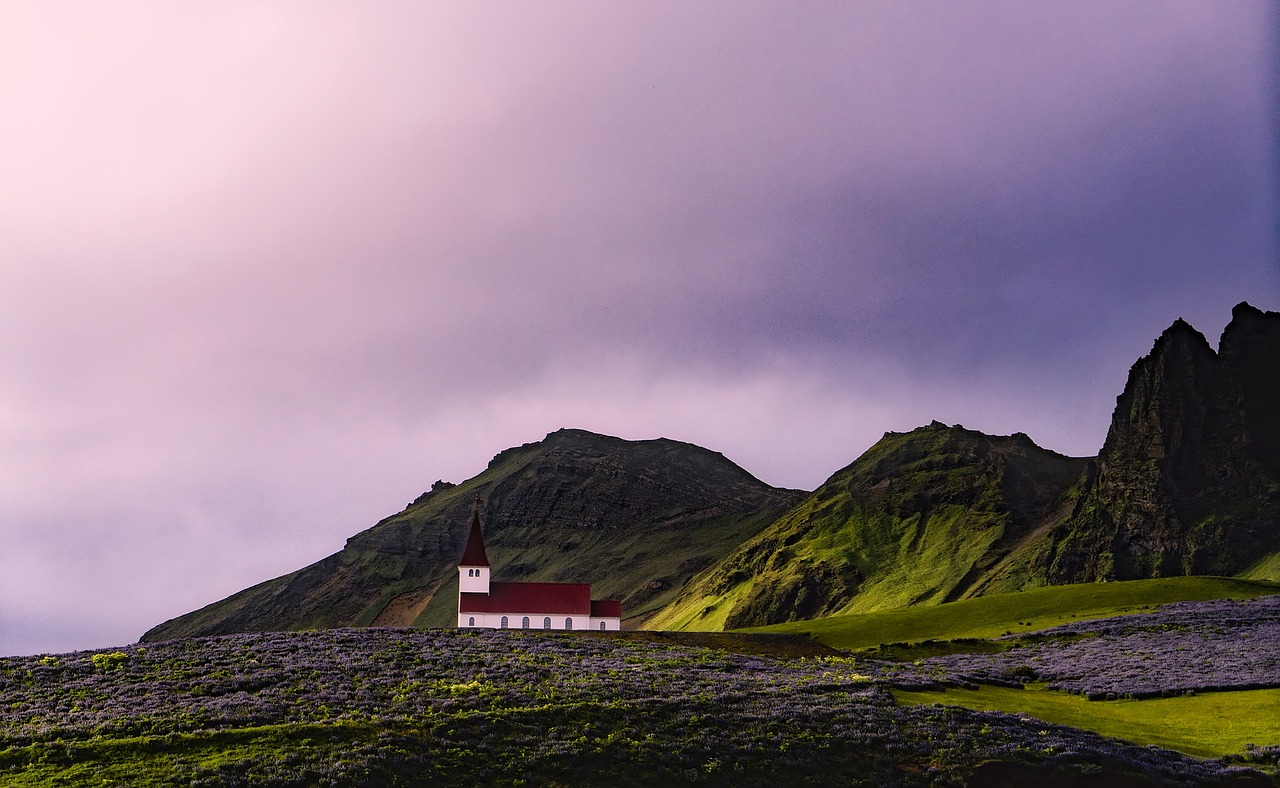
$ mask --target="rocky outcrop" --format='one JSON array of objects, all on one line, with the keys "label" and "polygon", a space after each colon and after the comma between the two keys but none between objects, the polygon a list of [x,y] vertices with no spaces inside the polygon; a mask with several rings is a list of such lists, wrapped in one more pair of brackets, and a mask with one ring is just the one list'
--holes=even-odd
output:
[{"label": "rocky outcrop", "polygon": [[1180,319],[1156,341],[1151,353],[1133,366],[1093,474],[1069,520],[1056,529],[1045,560],[1045,578],[1052,583],[1200,574],[1230,575],[1243,571],[1262,554],[1280,549],[1280,428],[1280,316],[1242,304],[1236,307],[1216,353],[1201,334]]}]

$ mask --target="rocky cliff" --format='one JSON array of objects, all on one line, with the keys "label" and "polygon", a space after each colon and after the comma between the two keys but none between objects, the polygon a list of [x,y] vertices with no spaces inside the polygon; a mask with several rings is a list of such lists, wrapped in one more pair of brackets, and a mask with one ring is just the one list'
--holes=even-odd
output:
[{"label": "rocky cliff", "polygon": [[1071,518],[1055,530],[1039,567],[1051,583],[1193,574],[1233,575],[1247,570],[1260,556],[1280,549],[1280,313],[1265,313],[1243,303],[1236,307],[1216,353],[1201,334],[1184,322],[1178,321],[1157,340],[1150,354],[1135,364],[1116,406],[1108,436]]}]

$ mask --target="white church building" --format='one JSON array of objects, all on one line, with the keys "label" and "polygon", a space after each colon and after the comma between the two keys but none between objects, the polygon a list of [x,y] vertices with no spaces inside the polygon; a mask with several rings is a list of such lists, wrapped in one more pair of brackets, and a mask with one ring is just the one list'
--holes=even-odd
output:
[{"label": "white church building", "polygon": [[477,504],[472,510],[468,540],[459,564],[458,628],[505,628],[616,631],[620,629],[621,615],[621,602],[617,600],[592,600],[590,583],[524,583],[491,581],[491,568],[485,548]]}]

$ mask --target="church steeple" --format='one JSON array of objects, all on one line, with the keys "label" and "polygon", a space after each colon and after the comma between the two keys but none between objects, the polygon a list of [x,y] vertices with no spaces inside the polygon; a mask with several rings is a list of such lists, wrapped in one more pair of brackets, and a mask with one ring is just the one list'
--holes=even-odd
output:
[{"label": "church steeple", "polygon": [[483,594],[490,594],[490,564],[485,548],[479,514],[480,500],[478,494],[473,501],[470,523],[470,529],[466,546],[458,566],[460,603],[462,593]]},{"label": "church steeple", "polygon": [[470,522],[470,530],[465,550],[459,562],[459,567],[489,567],[490,565],[485,548],[479,515],[480,498],[477,494],[473,500]]}]

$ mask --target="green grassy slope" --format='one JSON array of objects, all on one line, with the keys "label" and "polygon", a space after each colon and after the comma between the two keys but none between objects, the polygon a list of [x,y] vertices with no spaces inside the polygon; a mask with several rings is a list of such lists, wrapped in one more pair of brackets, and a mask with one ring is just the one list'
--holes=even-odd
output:
[{"label": "green grassy slope", "polygon": [[1240,575],[1241,578],[1253,580],[1280,581],[1280,550],[1265,556]]},{"label": "green grassy slope", "polygon": [[1006,634],[1034,631],[1074,620],[1105,617],[1178,601],[1252,597],[1280,593],[1280,583],[1209,577],[1179,577],[1158,579],[1048,587],[1015,593],[980,597],[936,606],[908,608],[751,628],[745,631],[804,634],[828,646],[848,651],[867,649],[888,643],[965,638],[991,638]]},{"label": "green grassy slope", "polygon": [[984,686],[976,690],[959,689],[913,692],[894,690],[893,695],[899,703],[914,705],[933,703],[957,706],[983,711],[999,711],[1027,715],[1048,722],[1072,726],[1140,744],[1160,746],[1204,758],[1213,758],[1244,751],[1246,744],[1280,742],[1280,690],[1271,689],[1208,693],[1186,696],[1140,700],[1090,701],[1079,695],[1048,691]]},{"label": "green grassy slope", "polygon": [[777,521],[702,575],[675,601],[645,625],[653,629],[714,630],[920,605],[934,605],[962,597],[1008,554],[1052,520],[1065,515],[1063,504],[1089,461],[1064,457],[1040,448],[1024,435],[997,437],[936,423],[906,434],[891,433]]}]

